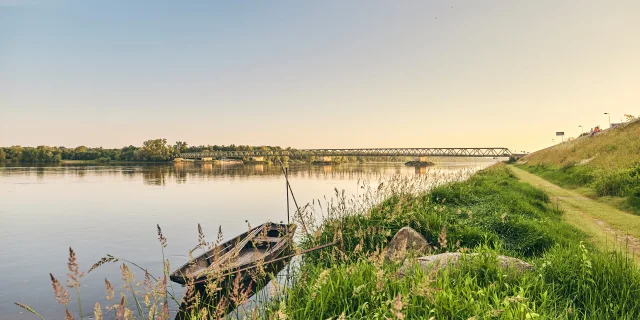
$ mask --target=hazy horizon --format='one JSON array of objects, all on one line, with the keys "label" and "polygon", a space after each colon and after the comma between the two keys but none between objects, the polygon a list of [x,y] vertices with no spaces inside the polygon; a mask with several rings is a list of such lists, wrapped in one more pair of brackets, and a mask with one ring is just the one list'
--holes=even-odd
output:
[{"label": "hazy horizon", "polygon": [[620,122],[624,114],[640,115],[640,25],[638,1],[537,1],[533,2],[487,1],[422,1],[398,2],[374,1],[174,3],[145,3],[51,0],[0,0],[0,146],[81,146],[117,148],[155,138],[185,141],[192,145],[266,145],[301,148],[412,147],[506,147],[514,151],[533,151],[549,146],[557,130],[572,138],[597,125],[608,127],[606,112],[612,113],[611,122]]}]

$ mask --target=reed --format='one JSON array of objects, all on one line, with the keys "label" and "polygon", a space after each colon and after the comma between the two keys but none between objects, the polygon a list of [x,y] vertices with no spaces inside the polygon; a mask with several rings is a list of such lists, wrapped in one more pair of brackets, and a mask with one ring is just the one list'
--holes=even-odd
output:
[{"label": "reed", "polygon": [[[507,167],[498,165],[477,173],[461,172],[449,177],[432,171],[426,177],[410,178],[398,176],[374,182],[359,181],[359,193],[351,197],[336,189],[334,196],[302,206],[295,220],[308,231],[300,233],[298,252],[336,241],[338,245],[322,250],[308,252],[292,266],[290,275],[283,279],[265,273],[261,266],[252,271],[251,277],[263,287],[271,280],[267,291],[259,294],[260,303],[251,303],[247,288],[224,273],[224,268],[213,267],[207,270],[207,284],[201,288],[187,282],[184,297],[177,299],[168,283],[169,265],[163,253],[168,242],[158,225],[158,235],[164,266],[163,275],[153,275],[137,264],[111,255],[106,256],[91,267],[90,271],[121,261],[121,271],[125,284],[118,293],[106,278],[107,302],[119,301],[104,308],[117,319],[170,319],[169,299],[181,306],[182,319],[248,318],[253,319],[344,319],[353,318],[386,319],[635,319],[640,313],[640,270],[625,251],[599,251],[584,243],[585,235],[561,220],[562,213],[543,192],[517,180]],[[410,226],[427,238],[430,253],[457,252],[477,254],[464,256],[459,266],[427,271],[418,268],[413,251],[406,253],[410,268],[400,273],[402,263],[385,260],[382,250],[398,230],[405,226]],[[501,268],[495,259],[498,254],[519,257],[534,265],[534,271],[522,272]],[[202,227],[198,226],[196,249],[212,248],[223,240],[221,228],[212,244],[207,241]],[[55,296],[68,313],[69,292],[51,275]],[[79,284],[81,277],[76,262],[69,278],[72,284]],[[136,283],[131,267],[144,271],[144,279]],[[101,305],[94,304],[95,319],[103,317]],[[223,256],[214,253],[214,261],[226,263]]]},{"label": "reed", "polygon": [[[505,166],[498,165],[477,174],[466,181],[440,185],[428,193],[392,192],[387,199],[357,214],[357,209],[362,203],[352,202],[354,209],[339,193],[333,203],[324,206],[327,218],[312,237],[302,239],[303,247],[338,238],[342,239],[342,246],[332,251],[312,253],[305,256],[289,293],[273,302],[265,313],[266,317],[295,319],[358,318],[421,319],[463,319],[498,318],[513,319],[636,318],[640,311],[637,295],[640,289],[640,271],[625,251],[600,252],[583,243],[585,235],[562,221],[560,212],[545,193],[517,180]],[[381,260],[379,252],[399,229],[407,224],[425,236],[434,253],[457,251],[480,253],[474,258],[466,258],[460,266],[443,270],[435,274],[428,274],[416,267],[408,275],[400,276],[398,272],[400,264]],[[499,268],[495,258],[497,254],[516,256],[533,264],[536,270],[520,274]]]}]

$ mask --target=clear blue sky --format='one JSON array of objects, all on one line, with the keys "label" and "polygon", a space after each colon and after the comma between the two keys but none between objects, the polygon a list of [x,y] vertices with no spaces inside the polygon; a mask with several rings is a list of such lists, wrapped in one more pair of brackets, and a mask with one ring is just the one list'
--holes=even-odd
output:
[{"label": "clear blue sky", "polygon": [[580,133],[580,126],[609,125],[604,112],[610,112],[615,123],[626,113],[640,114],[640,1],[156,1],[0,0],[0,145],[47,145],[120,147],[153,138],[188,141],[191,145],[218,144],[280,145],[301,148],[328,147],[439,146],[444,147],[499,146],[531,151],[550,145],[555,131],[566,131],[570,137]]}]

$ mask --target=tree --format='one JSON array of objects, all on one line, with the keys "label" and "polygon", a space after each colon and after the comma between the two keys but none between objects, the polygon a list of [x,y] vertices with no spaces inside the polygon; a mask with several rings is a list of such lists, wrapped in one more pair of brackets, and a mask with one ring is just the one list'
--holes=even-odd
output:
[{"label": "tree", "polygon": [[148,140],[143,143],[143,147],[139,149],[136,153],[138,160],[157,161],[165,161],[171,159],[172,147],[167,145],[166,139],[155,139],[153,140]]},{"label": "tree", "polygon": [[79,146],[75,148],[75,152],[78,153],[83,153],[87,152],[88,148],[85,146]]},{"label": "tree", "polygon": [[14,161],[18,161],[21,160],[23,149],[21,146],[18,145],[10,147],[7,153],[7,158],[8,158]]},{"label": "tree", "polygon": [[4,162],[4,161],[6,158],[6,154],[3,148],[0,148],[0,162]]},{"label": "tree", "polygon": [[633,121],[637,118],[636,117],[630,114],[625,114],[624,116],[626,120],[626,121],[631,122],[629,121]]},{"label": "tree", "polygon": [[174,151],[176,155],[181,154],[179,153],[187,152],[188,148],[188,146],[187,142],[181,141],[176,141],[175,145],[174,146]]}]

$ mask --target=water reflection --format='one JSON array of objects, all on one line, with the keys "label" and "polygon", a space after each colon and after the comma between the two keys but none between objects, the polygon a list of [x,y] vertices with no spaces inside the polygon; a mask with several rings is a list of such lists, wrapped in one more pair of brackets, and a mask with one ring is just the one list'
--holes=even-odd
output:
[{"label": "water reflection", "polygon": [[[142,165],[94,166],[90,165],[82,166],[69,166],[19,167],[0,167],[0,176],[14,176],[19,175],[30,176],[34,173],[40,183],[45,176],[70,175],[81,178],[89,174],[93,177],[104,177],[122,178],[134,180],[140,177],[145,185],[156,186],[163,186],[170,182],[178,184],[183,184],[204,179],[249,179],[256,176],[269,177],[278,177],[283,173],[278,165],[260,164],[251,165],[187,162],[181,163]],[[464,162],[440,164],[433,167],[407,167],[394,163],[325,165],[293,164],[289,166],[289,175],[293,178],[340,179],[373,179],[394,174],[408,174],[412,172],[417,175],[425,175],[434,170],[441,169],[461,169],[467,167],[474,167],[487,161],[475,161],[473,162]]]},{"label": "water reflection", "polygon": [[[72,246],[78,253],[79,263],[85,270],[107,253],[130,259],[156,273],[163,268],[157,241],[156,224],[161,225],[170,242],[164,253],[174,266],[188,261],[187,251],[195,246],[198,237],[196,226],[201,223],[207,235],[214,235],[221,225],[226,238],[246,232],[248,220],[253,226],[269,221],[284,221],[287,216],[284,182],[280,167],[276,165],[244,165],[189,162],[157,165],[114,165],[0,166],[0,216],[2,220],[0,226],[0,319],[32,319],[14,305],[13,301],[24,302],[52,318],[65,318],[52,294],[49,272],[62,277],[68,272],[66,264],[67,247]],[[359,183],[363,180],[375,181],[399,173],[409,176],[416,175],[438,178],[437,174],[477,168],[488,165],[488,160],[439,164],[434,167],[417,169],[398,163],[375,163],[322,166],[303,164],[290,164],[289,173],[298,202],[302,205],[325,196],[331,197],[335,189],[346,190],[347,196],[360,192]],[[118,267],[111,265],[86,275],[83,279],[83,300],[109,303],[104,298],[104,277],[116,283],[120,276]]]}]

